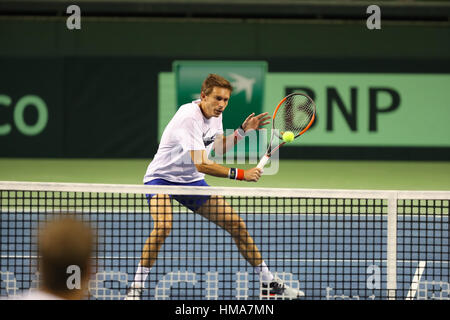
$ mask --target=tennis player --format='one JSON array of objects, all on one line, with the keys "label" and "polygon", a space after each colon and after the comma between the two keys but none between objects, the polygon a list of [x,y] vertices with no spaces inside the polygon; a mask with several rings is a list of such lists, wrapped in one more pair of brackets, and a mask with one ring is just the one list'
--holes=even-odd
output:
[{"label": "tennis player", "polygon": [[[267,113],[256,115],[252,113],[245,120],[239,129],[229,136],[223,136],[222,114],[228,105],[232,89],[231,83],[219,75],[211,74],[202,83],[200,99],[181,106],[166,127],[163,133],[158,150],[153,160],[149,165],[143,181],[147,185],[209,186],[204,179],[205,174],[219,177],[256,182],[261,176],[261,170],[255,167],[247,170],[225,167],[209,159],[208,155],[213,149],[216,155],[223,155],[239,141],[251,130],[257,130],[270,123]],[[172,226],[172,215],[171,198],[175,199],[183,205],[227,231],[234,240],[239,251],[261,278],[263,285],[263,295],[295,298],[305,295],[301,291],[288,287],[279,278],[275,278],[269,270],[252,238],[249,234],[243,220],[221,196],[186,196],[157,194],[147,196],[154,226],[150,236],[145,243],[139,265],[133,282],[128,291],[126,299],[137,300],[141,298],[143,288],[148,275],[166,238],[170,233]]]}]

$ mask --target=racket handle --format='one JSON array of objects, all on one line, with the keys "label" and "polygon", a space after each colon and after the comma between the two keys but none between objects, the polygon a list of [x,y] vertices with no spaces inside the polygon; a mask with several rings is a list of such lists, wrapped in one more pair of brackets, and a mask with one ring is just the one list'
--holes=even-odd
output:
[{"label": "racket handle", "polygon": [[257,166],[257,168],[261,169],[262,170],[265,166],[270,158],[266,153],[261,159]]}]

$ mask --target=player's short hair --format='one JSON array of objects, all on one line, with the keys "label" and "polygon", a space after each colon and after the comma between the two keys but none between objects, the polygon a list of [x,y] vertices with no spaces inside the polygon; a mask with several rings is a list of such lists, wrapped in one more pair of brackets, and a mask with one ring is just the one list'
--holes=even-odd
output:
[{"label": "player's short hair", "polygon": [[89,276],[91,265],[91,254],[95,244],[94,234],[91,228],[85,224],[71,216],[64,216],[45,225],[39,232],[40,271],[43,284],[47,289],[57,294],[63,294],[72,290],[67,285],[67,280],[70,275],[68,271],[69,266],[77,266],[80,270],[82,280]]},{"label": "player's short hair", "polygon": [[201,92],[205,94],[205,95],[209,95],[212,91],[214,87],[218,87],[223,88],[230,90],[230,94],[231,93],[233,88],[232,87],[231,83],[223,77],[219,75],[215,74],[209,74],[207,78],[204,81],[201,88]]}]

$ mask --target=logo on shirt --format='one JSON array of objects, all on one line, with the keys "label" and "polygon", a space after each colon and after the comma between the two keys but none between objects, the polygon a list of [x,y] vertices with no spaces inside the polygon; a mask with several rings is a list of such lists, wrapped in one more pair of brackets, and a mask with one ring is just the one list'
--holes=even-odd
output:
[{"label": "logo on shirt", "polygon": [[209,128],[204,134],[203,132],[203,140],[205,147],[206,147],[215,141],[215,135],[208,137],[206,136],[207,134],[210,130]]}]

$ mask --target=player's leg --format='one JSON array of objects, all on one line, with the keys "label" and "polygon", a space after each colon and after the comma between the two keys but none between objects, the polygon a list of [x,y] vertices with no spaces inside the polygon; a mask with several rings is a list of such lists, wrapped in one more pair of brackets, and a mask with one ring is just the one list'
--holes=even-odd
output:
[{"label": "player's leg", "polygon": [[153,221],[153,229],[144,246],[141,258],[140,265],[147,268],[151,268],[156,260],[159,251],[165,240],[170,234],[172,227],[172,208],[170,199],[168,195],[157,195],[150,200],[150,206],[149,204],[150,211]]},{"label": "player's leg", "polygon": [[209,200],[204,203],[196,212],[225,230],[231,235],[243,257],[253,266],[255,271],[261,278],[265,290],[262,290],[264,296],[274,296],[278,295],[290,299],[304,296],[303,292],[289,287],[282,282],[279,278],[274,278],[272,274],[263,260],[260,252],[249,233],[243,220],[226,201],[223,197],[217,196],[212,196]]},{"label": "player's leg", "polygon": [[168,195],[156,195],[151,198],[149,202],[149,208],[153,221],[153,229],[150,235],[147,239],[144,245],[139,265],[136,272],[134,280],[127,294],[127,300],[136,300],[140,299],[146,278],[147,278],[151,268],[156,260],[159,252],[165,240],[170,233],[172,228],[172,208],[170,199]]},{"label": "player's leg", "polygon": [[244,221],[222,197],[212,196],[204,205],[199,208],[196,212],[225,230],[231,235],[237,246],[239,251],[246,260],[254,267],[256,267],[261,264],[263,260],[259,250],[255,244],[247,229]]}]

